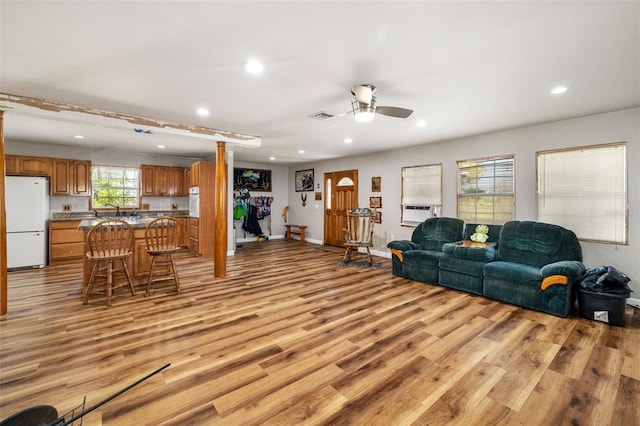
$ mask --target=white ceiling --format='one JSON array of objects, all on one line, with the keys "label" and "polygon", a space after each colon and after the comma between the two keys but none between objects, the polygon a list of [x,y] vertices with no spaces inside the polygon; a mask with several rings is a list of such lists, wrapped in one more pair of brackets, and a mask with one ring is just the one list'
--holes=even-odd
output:
[{"label": "white ceiling", "polygon": [[[259,136],[261,148],[234,147],[236,161],[269,162],[288,164],[333,158],[451,139],[503,129],[640,106],[640,1],[494,1],[297,1],[0,1],[0,92],[112,112]],[[13,111],[5,104],[4,136],[8,140],[32,140],[51,143],[91,145],[94,149],[159,153],[156,145],[165,144],[164,155],[206,158],[216,152],[213,141],[155,132],[151,135],[62,120],[52,120]],[[350,111],[351,87],[358,83],[378,86],[378,104],[414,109],[414,114],[405,120],[378,115],[372,123],[356,123],[351,114],[322,122],[308,117],[321,110],[335,115]],[[263,62],[266,70],[259,77],[245,72],[244,65],[252,57]],[[570,88],[564,95],[550,95],[550,89],[561,84]],[[203,119],[194,113],[199,106],[209,108],[211,115]],[[418,129],[416,120],[424,119],[429,125]],[[72,139],[78,132],[87,136],[82,140]],[[354,140],[350,145],[343,142],[347,136]]]}]

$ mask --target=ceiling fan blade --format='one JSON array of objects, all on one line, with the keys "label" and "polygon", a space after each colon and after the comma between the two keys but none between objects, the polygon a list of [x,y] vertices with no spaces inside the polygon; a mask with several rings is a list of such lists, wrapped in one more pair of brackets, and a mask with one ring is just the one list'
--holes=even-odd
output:
[{"label": "ceiling fan blade", "polygon": [[413,110],[404,108],[387,106],[377,106],[375,112],[378,114],[394,117],[401,118],[406,118],[410,116],[413,112]]},{"label": "ceiling fan blade", "polygon": [[352,93],[354,94],[358,102],[368,105],[370,104],[374,93],[375,87],[368,85],[358,85],[353,87]]}]

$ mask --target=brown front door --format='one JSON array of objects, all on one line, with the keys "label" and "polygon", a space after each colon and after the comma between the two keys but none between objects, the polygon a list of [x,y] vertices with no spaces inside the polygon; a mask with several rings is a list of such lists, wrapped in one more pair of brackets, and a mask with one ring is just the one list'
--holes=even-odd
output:
[{"label": "brown front door", "polygon": [[347,170],[349,171],[330,172],[325,174],[324,180],[325,184],[325,206],[324,229],[324,243],[330,245],[343,246],[344,240],[343,230],[346,226],[346,215],[347,211],[358,207],[358,170]]}]

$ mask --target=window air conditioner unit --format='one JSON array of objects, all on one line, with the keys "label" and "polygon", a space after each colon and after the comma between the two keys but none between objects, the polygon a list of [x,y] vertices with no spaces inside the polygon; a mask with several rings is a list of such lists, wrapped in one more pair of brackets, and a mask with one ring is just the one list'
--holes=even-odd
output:
[{"label": "window air conditioner unit", "polygon": [[402,213],[402,223],[411,223],[415,224],[423,222],[427,219],[433,217],[434,215],[435,206],[406,205],[404,205]]}]

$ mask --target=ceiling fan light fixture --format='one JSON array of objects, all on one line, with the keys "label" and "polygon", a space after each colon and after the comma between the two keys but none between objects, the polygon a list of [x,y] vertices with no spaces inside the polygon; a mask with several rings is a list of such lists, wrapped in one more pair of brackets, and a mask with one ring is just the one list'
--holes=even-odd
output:
[{"label": "ceiling fan light fixture", "polygon": [[355,113],[355,117],[356,121],[361,122],[368,122],[372,121],[375,115],[376,114],[372,111],[367,111],[361,110]]},{"label": "ceiling fan light fixture", "polygon": [[372,97],[371,102],[367,104],[360,102],[356,99],[352,101],[352,107],[355,119],[359,122],[368,122],[372,121],[375,115],[375,109],[376,101],[375,97]]}]

